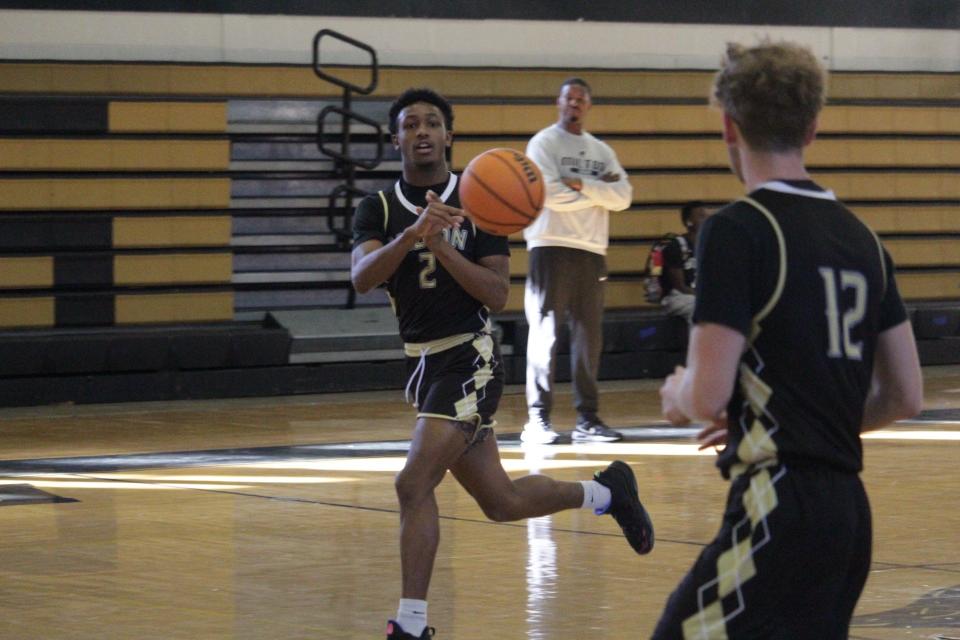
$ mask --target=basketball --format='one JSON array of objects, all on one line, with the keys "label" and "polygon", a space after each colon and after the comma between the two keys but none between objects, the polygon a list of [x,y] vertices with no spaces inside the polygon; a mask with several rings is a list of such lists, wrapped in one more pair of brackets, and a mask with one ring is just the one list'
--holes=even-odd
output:
[{"label": "basketball", "polygon": [[507,236],[526,227],[536,219],[544,203],[545,189],[542,175],[536,164],[521,152],[506,148],[496,148],[482,153],[471,160],[463,172],[459,189],[460,201],[463,208],[479,228],[491,234]]}]

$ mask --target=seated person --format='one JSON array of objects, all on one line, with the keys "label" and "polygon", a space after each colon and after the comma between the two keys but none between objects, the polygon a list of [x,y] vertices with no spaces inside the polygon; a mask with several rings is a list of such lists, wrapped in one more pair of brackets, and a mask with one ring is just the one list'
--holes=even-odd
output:
[{"label": "seated person", "polygon": [[694,201],[684,204],[681,210],[681,216],[686,232],[671,239],[663,251],[663,270],[659,280],[663,295],[660,303],[668,314],[682,317],[690,324],[693,313],[695,297],[694,292],[696,272],[695,252],[697,235],[702,224],[710,212],[702,202]]}]

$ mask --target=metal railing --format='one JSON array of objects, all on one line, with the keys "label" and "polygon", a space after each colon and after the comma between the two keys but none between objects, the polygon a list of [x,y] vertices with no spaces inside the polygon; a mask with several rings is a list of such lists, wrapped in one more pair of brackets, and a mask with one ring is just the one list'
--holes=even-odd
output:
[{"label": "metal railing", "polygon": [[[356,200],[368,194],[355,185],[357,167],[372,169],[379,165],[383,157],[383,134],[379,123],[352,110],[353,93],[367,95],[375,91],[378,81],[378,65],[376,51],[368,45],[331,29],[323,29],[316,34],[313,41],[313,71],[319,78],[341,87],[343,91],[341,106],[327,106],[319,112],[317,120],[317,144],[320,152],[334,160],[334,175],[344,181],[331,192],[327,209],[328,227],[335,238],[339,249],[350,250],[352,233],[352,217]],[[321,54],[321,45],[324,38],[332,38],[367,52],[371,58],[367,67],[370,71],[370,80],[367,86],[361,86],[324,70]],[[371,129],[376,140],[376,151],[374,157],[359,157],[352,154],[353,127],[355,123]],[[338,115],[340,123],[339,149],[329,144],[336,139],[335,135],[327,132],[329,127],[328,122]],[[345,308],[354,308],[356,294],[351,286]]]}]

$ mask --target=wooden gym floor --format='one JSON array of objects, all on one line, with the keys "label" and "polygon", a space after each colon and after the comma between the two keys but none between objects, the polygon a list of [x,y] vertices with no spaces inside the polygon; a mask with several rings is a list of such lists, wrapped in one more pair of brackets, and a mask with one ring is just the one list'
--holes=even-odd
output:
[{"label": "wooden gym floor", "polygon": [[[398,517],[392,477],[401,466],[413,414],[399,391],[282,398],[0,410],[0,639],[382,639],[385,620],[395,614],[399,588]],[[670,591],[717,528],[727,486],[713,466],[713,454],[698,455],[685,432],[671,432],[659,419],[655,380],[603,384],[602,414],[610,425],[626,428],[627,441],[608,445],[563,445],[522,450],[515,439],[525,413],[522,389],[511,387],[498,415],[504,464],[513,475],[539,470],[566,480],[584,479],[616,457],[632,464],[657,528],[657,546],[650,556],[634,556],[611,519],[580,510],[512,524],[490,523],[451,477],[439,487],[442,540],[430,593],[430,621],[441,639],[647,638]],[[960,367],[927,368],[927,398],[923,418],[871,435],[865,442],[865,481],[872,500],[875,529],[873,568],[850,635],[851,639],[960,638]],[[558,427],[569,428],[573,418],[569,392],[562,393],[556,416]]]}]

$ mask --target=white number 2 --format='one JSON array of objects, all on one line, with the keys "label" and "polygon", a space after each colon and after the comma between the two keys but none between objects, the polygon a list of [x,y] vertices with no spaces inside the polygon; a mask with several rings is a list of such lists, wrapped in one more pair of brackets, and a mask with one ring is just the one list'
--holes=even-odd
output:
[{"label": "white number 2", "polygon": [[[849,270],[840,270],[839,292],[848,289],[854,289],[854,302],[852,307],[845,310],[841,320],[838,290],[835,271],[830,267],[820,267],[819,272],[824,282],[826,305],[825,313],[827,320],[829,341],[828,356],[834,358],[845,357],[849,360],[862,360],[862,341],[855,342],[851,340],[851,330],[863,320],[866,310],[867,280],[861,272]],[[841,348],[841,332],[842,334],[842,351]]]}]

